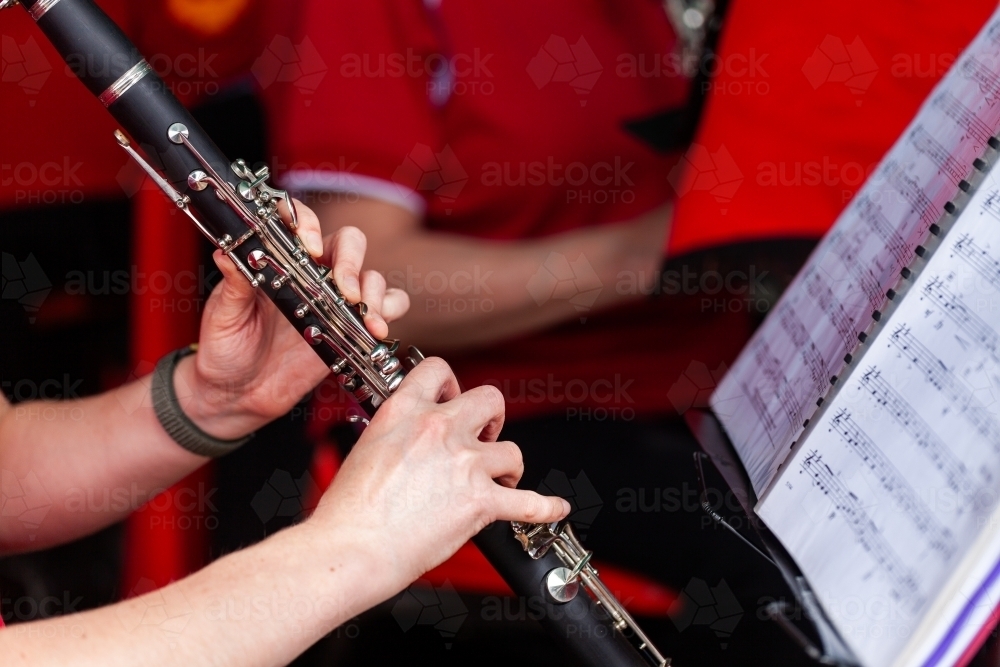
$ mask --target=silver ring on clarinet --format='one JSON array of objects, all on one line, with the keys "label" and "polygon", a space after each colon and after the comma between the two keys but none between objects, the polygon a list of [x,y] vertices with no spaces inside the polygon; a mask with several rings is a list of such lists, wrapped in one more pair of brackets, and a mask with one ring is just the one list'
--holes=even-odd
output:
[{"label": "silver ring on clarinet", "polygon": [[189,346],[175,351],[163,357],[158,363],[153,373],[151,388],[153,407],[158,420],[167,433],[180,446],[197,455],[216,458],[235,450],[244,444],[251,438],[252,434],[233,440],[224,440],[211,436],[203,431],[183,413],[178,400],[173,381],[174,372],[179,361],[195,352],[195,347]]}]

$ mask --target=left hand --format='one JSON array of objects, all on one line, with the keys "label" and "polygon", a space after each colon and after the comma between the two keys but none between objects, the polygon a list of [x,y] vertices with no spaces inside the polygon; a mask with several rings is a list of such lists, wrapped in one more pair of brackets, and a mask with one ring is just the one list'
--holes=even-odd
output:
[{"label": "left hand", "polygon": [[[181,360],[173,381],[184,412],[205,432],[222,439],[233,439],[249,433],[291,409],[302,397],[330,373],[328,368],[261,290],[255,290],[222,251],[216,251],[213,258],[224,277],[206,302],[202,320],[198,353]],[[361,271],[366,245],[366,238],[357,228],[345,227],[321,241],[320,225],[315,213],[300,202],[295,202],[299,226],[297,233],[310,253],[332,268],[335,282],[349,302],[363,301],[369,306],[364,324],[377,339],[388,335],[388,323],[402,316],[409,307],[409,299],[403,290],[387,289],[384,278],[375,271]],[[286,208],[281,206],[282,217],[287,225],[290,219]]]}]

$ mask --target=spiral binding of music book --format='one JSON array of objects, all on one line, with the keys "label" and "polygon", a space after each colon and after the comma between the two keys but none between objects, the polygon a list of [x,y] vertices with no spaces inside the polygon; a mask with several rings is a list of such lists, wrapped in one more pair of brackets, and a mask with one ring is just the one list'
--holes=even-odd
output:
[{"label": "spiral binding of music book", "polygon": [[998,158],[1000,122],[1000,14],[999,10],[931,95],[907,130],[820,244],[712,396],[712,412],[687,415],[694,434],[743,504],[763,546],[794,592],[812,626],[805,634],[775,606],[768,611],[812,657],[824,664],[907,667],[943,667],[967,660],[1000,610],[1000,402],[1000,169],[992,169]]}]

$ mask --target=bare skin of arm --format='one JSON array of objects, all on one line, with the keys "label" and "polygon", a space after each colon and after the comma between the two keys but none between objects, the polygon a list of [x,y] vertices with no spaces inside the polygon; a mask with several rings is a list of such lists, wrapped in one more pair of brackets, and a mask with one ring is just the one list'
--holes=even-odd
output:
[{"label": "bare skin of arm", "polygon": [[[480,346],[536,331],[580,316],[570,303],[559,298],[537,299],[528,289],[529,283],[552,253],[563,255],[570,263],[582,256],[597,276],[593,286],[601,288],[591,312],[643,298],[641,293],[620,294],[614,287],[623,271],[645,276],[648,282],[659,267],[672,209],[666,205],[634,220],[573,231],[534,240],[498,242],[426,230],[417,216],[395,205],[363,197],[357,202],[329,202],[315,207],[326,234],[348,224],[361,229],[369,239],[371,249],[366,264],[386,276],[390,286],[407,290],[413,306],[405,318],[393,326],[393,336],[436,351]],[[488,299],[490,310],[481,306]]]},{"label": "bare skin of arm", "polygon": [[[178,446],[157,422],[149,394],[150,375],[98,396],[67,402],[33,401],[12,406],[0,395],[0,469],[25,488],[26,502],[33,503],[33,495],[52,503],[40,526],[29,529],[13,516],[0,516],[0,554],[39,549],[81,537],[120,520],[167,487],[204,464],[206,460]],[[217,253],[215,259],[224,278],[209,297],[202,320],[199,351],[178,363],[173,380],[182,409],[203,431],[221,439],[236,439],[285,413],[330,372],[263,294],[251,288],[229,260]],[[333,267],[335,278],[349,300],[358,301],[364,296],[370,307],[364,322],[375,336],[384,337],[388,331],[387,322],[401,316],[409,305],[405,294],[397,290],[386,291],[375,273],[360,270],[365,251],[365,237],[355,228],[344,228],[322,241],[318,219],[308,208],[299,205],[300,233],[312,253]],[[96,511],[85,511],[88,497],[120,499]]]},{"label": "bare skin of arm", "polygon": [[[0,652],[6,665],[40,667],[71,665],[126,666],[141,664],[183,667],[216,666],[263,667],[285,665],[333,628],[393,595],[429,569],[442,562],[492,520],[555,521],[569,513],[567,502],[514,488],[524,469],[515,444],[495,441],[503,422],[503,398],[493,387],[480,387],[460,395],[457,380],[443,361],[431,357],[414,370],[373,419],[311,518],[250,548],[228,555],[193,575],[150,594],[91,611],[11,627],[0,631]],[[144,610],[157,605],[167,613],[163,623],[142,623]]]}]

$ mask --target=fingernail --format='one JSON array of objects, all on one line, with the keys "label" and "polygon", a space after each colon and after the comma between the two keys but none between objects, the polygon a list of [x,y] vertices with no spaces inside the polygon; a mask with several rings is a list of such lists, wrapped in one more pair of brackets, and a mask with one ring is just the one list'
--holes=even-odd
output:
[{"label": "fingernail", "polygon": [[564,499],[561,499],[563,507],[563,511],[567,516],[570,512],[572,508],[569,502]]},{"label": "fingernail", "polygon": [[322,237],[318,232],[310,231],[303,236],[303,240],[307,250],[312,256],[321,256],[323,252],[323,244]]}]

